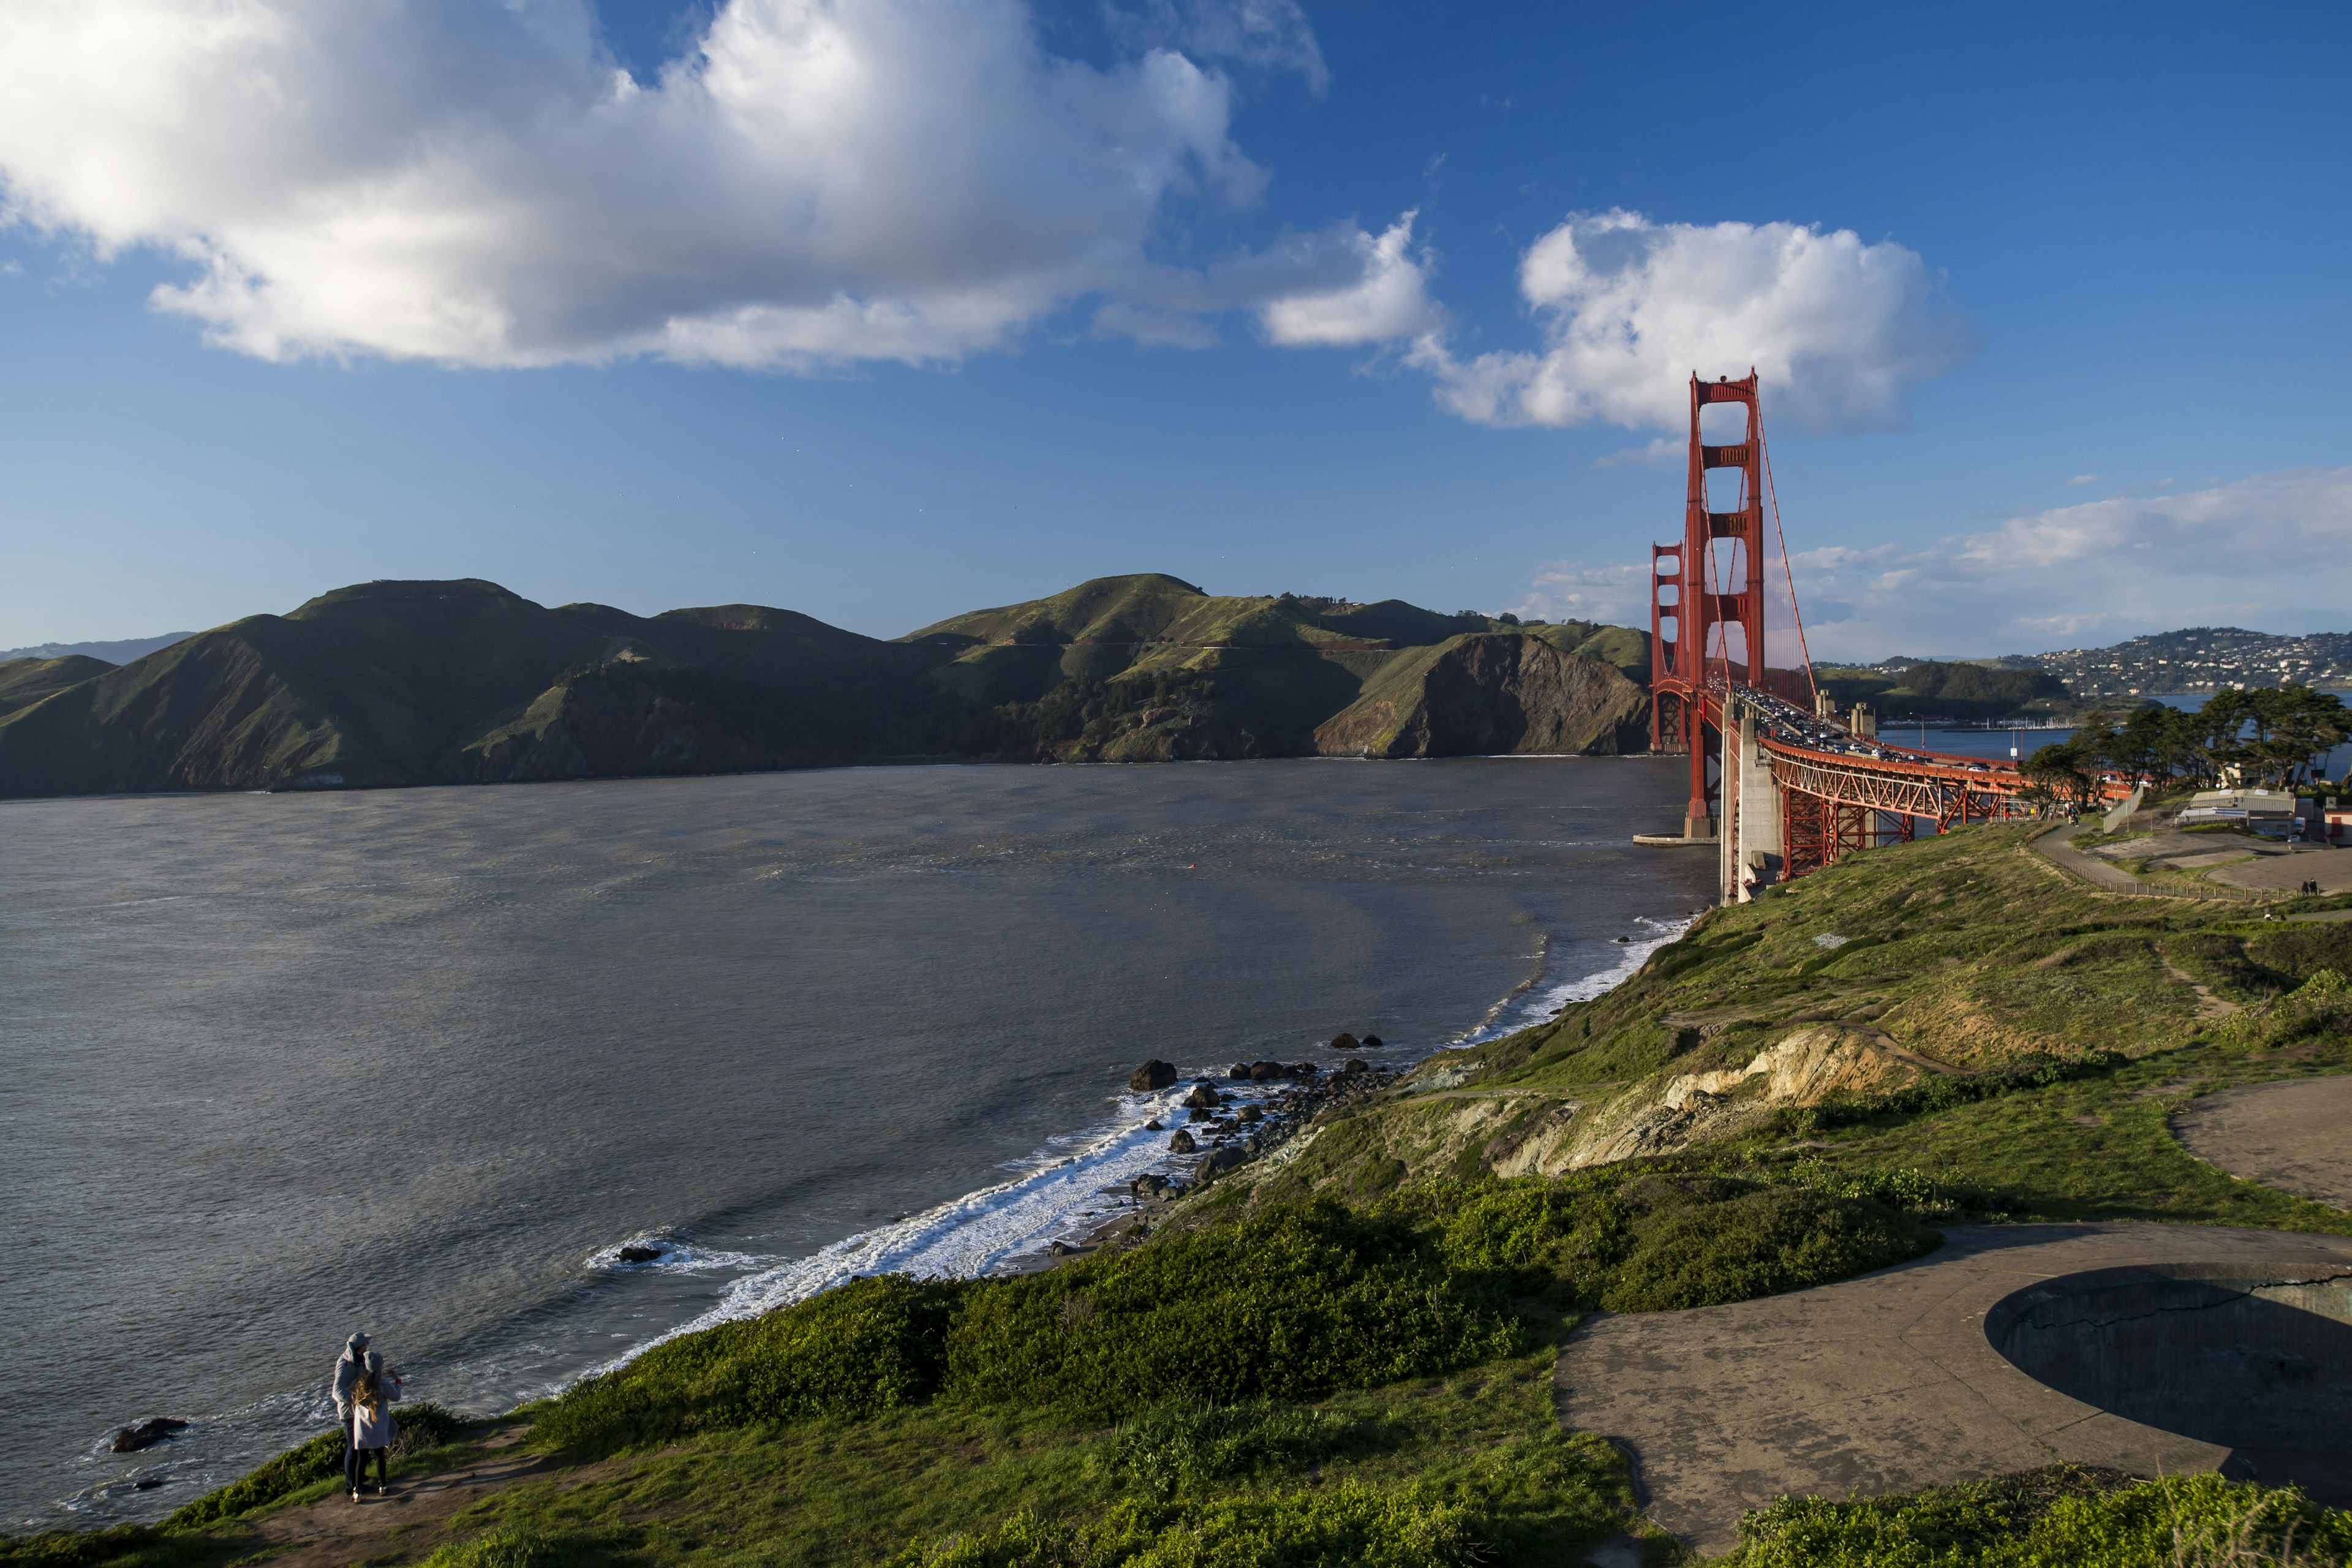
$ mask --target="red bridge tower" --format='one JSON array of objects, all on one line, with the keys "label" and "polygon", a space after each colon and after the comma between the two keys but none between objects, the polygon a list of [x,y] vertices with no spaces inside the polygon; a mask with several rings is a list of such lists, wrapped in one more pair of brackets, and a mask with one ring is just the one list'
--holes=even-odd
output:
[{"label": "red bridge tower", "polygon": [[[1761,444],[1756,373],[1707,384],[1693,374],[1687,506],[1684,538],[1676,543],[1654,545],[1652,625],[1653,750],[1685,750],[1690,761],[1690,794],[1684,827],[1686,838],[1715,837],[1721,798],[1717,744],[1708,741],[1704,696],[1711,679],[1763,688],[1767,685],[1764,621]],[[1711,403],[1740,405],[1742,426],[1737,440],[1713,446],[1701,441],[1701,410]],[[1714,470],[1737,470],[1738,482],[1729,510],[1711,510],[1708,477]]]}]

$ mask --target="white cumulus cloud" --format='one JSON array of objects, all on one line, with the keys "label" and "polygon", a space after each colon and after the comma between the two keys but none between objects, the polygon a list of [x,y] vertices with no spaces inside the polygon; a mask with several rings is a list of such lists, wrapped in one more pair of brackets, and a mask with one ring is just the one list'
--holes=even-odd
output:
[{"label": "white cumulus cloud", "polygon": [[1426,291],[1428,262],[1410,248],[1415,213],[1410,212],[1377,237],[1359,231],[1340,237],[1340,247],[1349,252],[1342,268],[1354,276],[1326,290],[1301,292],[1271,300],[1260,309],[1261,325],[1270,342],[1287,346],[1353,346],[1424,335],[1440,325],[1444,316]]},{"label": "white cumulus cloud", "polygon": [[[591,0],[12,0],[0,16],[0,171],[8,216],[108,258],[142,246],[181,258],[189,273],[153,297],[224,345],[268,359],[362,354],[486,367],[644,356],[794,370],[857,360],[945,360],[1003,343],[1040,317],[1088,296],[1107,303],[1095,327],[1165,343],[1214,341],[1202,312],[1257,310],[1276,342],[1352,342],[1339,298],[1360,289],[1358,331],[1425,331],[1431,319],[1396,303],[1419,282],[1419,263],[1355,226],[1202,271],[1155,260],[1152,242],[1187,205],[1233,210],[1256,201],[1267,176],[1231,138],[1235,89],[1222,63],[1325,78],[1312,36],[1292,0],[1185,0],[1129,14],[1137,48],[1101,68],[1047,52],[1022,0],[722,0],[694,43],[647,82],[631,78],[602,44]],[[1323,335],[1284,336],[1270,321],[1290,306],[1329,321]]]},{"label": "white cumulus cloud", "polygon": [[1855,233],[1786,223],[1659,224],[1635,212],[1579,213],[1533,243],[1521,259],[1519,289],[1542,326],[1541,352],[1498,351],[1462,359],[1434,333],[1416,342],[1412,360],[1437,377],[1439,403],[1465,419],[1496,426],[1685,427],[1688,418],[1688,375],[1762,374],[1769,414],[1813,430],[1885,427],[1901,423],[1908,387],[1948,371],[1973,352],[1969,331],[1940,304],[1922,258],[1897,243],[1864,244]]}]

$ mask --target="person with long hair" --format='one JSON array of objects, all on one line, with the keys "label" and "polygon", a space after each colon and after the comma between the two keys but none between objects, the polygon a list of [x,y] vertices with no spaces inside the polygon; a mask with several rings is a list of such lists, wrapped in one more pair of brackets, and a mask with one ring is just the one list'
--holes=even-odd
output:
[{"label": "person with long hair", "polygon": [[403,1380],[387,1370],[381,1352],[366,1350],[360,1373],[352,1384],[347,1431],[346,1485],[352,1501],[360,1501],[362,1480],[370,1457],[374,1460],[377,1473],[376,1496],[385,1496],[388,1485],[388,1447],[397,1436],[399,1426],[388,1405],[402,1397]]}]

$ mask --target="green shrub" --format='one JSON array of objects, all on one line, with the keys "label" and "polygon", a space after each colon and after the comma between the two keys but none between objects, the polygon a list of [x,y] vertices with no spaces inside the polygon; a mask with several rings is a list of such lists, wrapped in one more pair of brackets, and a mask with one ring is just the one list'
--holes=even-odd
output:
[{"label": "green shrub", "polygon": [[167,1518],[161,1528],[169,1531],[195,1528],[264,1507],[305,1488],[341,1474],[346,1444],[341,1431],[331,1429],[262,1464],[236,1481],[184,1505]]},{"label": "green shrub", "polygon": [[2223,1030],[2224,1037],[2267,1048],[2277,1048],[2316,1036],[2352,1034],[2352,987],[2337,971],[2322,967],[2291,993],[2247,1009],[2232,1017]]},{"label": "green shrub", "polygon": [[1601,1303],[1615,1311],[1677,1310],[1742,1300],[1824,1283],[1920,1256],[1940,1244],[1941,1237],[1913,1219],[1868,1200],[1831,1197],[1801,1188],[1773,1187],[1721,1195],[1676,1193],[1656,1198],[1653,1214],[1636,1227],[1636,1240]]},{"label": "green shrub", "polygon": [[567,1535],[547,1532],[533,1525],[520,1523],[499,1527],[462,1543],[441,1546],[426,1560],[423,1568],[566,1568],[597,1560],[603,1555],[589,1542]]},{"label": "green shrub", "polygon": [[159,1542],[156,1531],[142,1525],[121,1525],[94,1531],[47,1531],[18,1538],[0,1537],[0,1564],[9,1568],[96,1568],[127,1560],[137,1561],[140,1554]]},{"label": "green shrub", "polygon": [[1295,1469],[1339,1451],[1366,1445],[1377,1436],[1376,1424],[1267,1401],[1224,1405],[1171,1402],[1152,1407],[1121,1424],[1091,1458],[1095,1468],[1113,1484],[1164,1500],[1213,1483],[1270,1469]]},{"label": "green shrub", "polygon": [[599,1449],[666,1440],[695,1431],[821,1417],[857,1418],[928,1399],[939,1387],[951,1310],[971,1286],[883,1276],[858,1280],[782,1310],[672,1339],[612,1373],[582,1381],[539,1413],[532,1441],[542,1447]]},{"label": "green shrub", "polygon": [[1488,1559],[1470,1530],[1466,1508],[1346,1481],[1327,1491],[1221,1499],[1189,1504],[1119,1503],[1098,1523],[1069,1526],[1025,1510],[991,1530],[910,1548],[891,1561],[893,1568],[1465,1568]]},{"label": "green shrub", "polygon": [[991,1282],[971,1291],[949,1338],[946,1394],[974,1404],[1054,1407],[1082,1419],[1112,1419],[1170,1398],[1212,1401],[1312,1398],[1341,1387],[1367,1387],[1496,1358],[1517,1349],[1520,1330],[1496,1290],[1449,1271],[1427,1231],[1398,1215],[1363,1214],[1328,1202],[1281,1206],[1196,1234],[1167,1237],[1129,1253],[1099,1254],[1041,1275]]},{"label": "green shrub", "polygon": [[2245,959],[2259,966],[2270,983],[2284,990],[2301,985],[2325,968],[2352,973],[2352,922],[2295,922],[2282,930],[2257,935],[2243,942]]},{"label": "green shrub", "polygon": [[1616,1171],[1563,1178],[1482,1179],[1425,1185],[1402,1194],[1391,1205],[1391,1211],[1414,1215],[1437,1227],[1441,1255],[1454,1270],[1487,1277],[1517,1297],[1551,1296],[1565,1305],[1596,1305],[1631,1247],[1636,1211],[1619,1195],[1625,1178]]},{"label": "green shrub", "polygon": [[2210,1475],[2142,1484],[2116,1472],[2063,1466],[1912,1494],[1843,1501],[1790,1497],[1744,1517],[1735,1562],[1742,1568],[2258,1568],[2292,1562],[2303,1568],[2332,1568],[2352,1552],[2352,1513],[2316,1508],[2294,1490],[2238,1485]]}]

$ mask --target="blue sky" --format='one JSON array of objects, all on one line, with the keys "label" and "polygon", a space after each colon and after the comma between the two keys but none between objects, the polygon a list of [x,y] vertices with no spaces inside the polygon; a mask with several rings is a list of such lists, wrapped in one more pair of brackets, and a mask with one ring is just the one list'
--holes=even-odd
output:
[{"label": "blue sky", "polygon": [[759,0],[666,8],[556,0],[365,8],[220,0],[209,33],[162,0],[28,1],[0,21],[0,163],[14,225],[0,233],[0,647],[205,626],[372,576],[488,576],[543,603],[776,603],[878,636],[1117,571],[1167,570],[1218,591],[1320,593],[1538,614],[1641,618],[1646,544],[1680,530],[1682,374],[1762,365],[1778,491],[1816,656],[2037,651],[2205,622],[2300,632],[2352,626],[2352,429],[2333,390],[2347,363],[2351,13],[2339,6],[1973,8],[1964,20],[1816,6],[1799,24],[1720,7],[950,0]]}]

